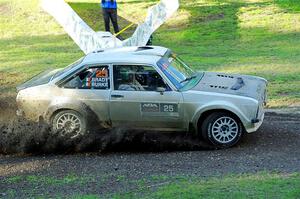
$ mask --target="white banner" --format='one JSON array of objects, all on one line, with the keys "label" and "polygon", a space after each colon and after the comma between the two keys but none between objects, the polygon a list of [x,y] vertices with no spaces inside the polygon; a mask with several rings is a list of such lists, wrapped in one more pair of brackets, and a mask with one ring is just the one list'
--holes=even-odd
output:
[{"label": "white banner", "polygon": [[43,9],[55,18],[68,34],[80,48],[85,54],[98,50],[110,48],[115,48],[125,46],[144,46],[147,42],[154,31],[158,28],[178,9],[179,5],[179,0],[162,0],[156,5],[150,8],[148,12],[147,16],[144,22],[138,26],[132,37],[123,41],[121,41],[109,32],[96,32],[86,24],[68,4],[63,0],[42,0],[42,5]]},{"label": "white banner", "polygon": [[177,0],[161,0],[158,4],[150,8],[149,8],[147,16],[144,22],[138,26],[132,37],[124,41],[123,42],[123,46],[142,46],[146,45],[150,37],[153,33],[157,29],[168,19],[176,12],[179,7],[179,1]]}]

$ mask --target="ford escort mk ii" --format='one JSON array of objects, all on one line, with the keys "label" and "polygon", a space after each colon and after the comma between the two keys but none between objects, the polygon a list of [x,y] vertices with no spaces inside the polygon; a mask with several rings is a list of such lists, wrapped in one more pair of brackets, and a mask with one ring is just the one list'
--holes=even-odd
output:
[{"label": "ford escort mk ii", "polygon": [[92,126],[96,124],[104,128],[126,128],[151,130],[165,132],[188,132],[196,134],[213,146],[221,148],[230,147],[234,145],[240,140],[243,133],[250,133],[255,131],[261,126],[264,116],[264,105],[266,101],[266,91],[267,81],[260,77],[212,72],[195,72],[186,63],[167,48],[154,46],[146,47],[130,47],[104,50],[91,53],[65,68],[47,71],[40,74],[18,87],[17,101],[18,107],[17,113],[28,119],[35,121],[43,120],[49,124],[57,135],[72,139],[83,138]]}]

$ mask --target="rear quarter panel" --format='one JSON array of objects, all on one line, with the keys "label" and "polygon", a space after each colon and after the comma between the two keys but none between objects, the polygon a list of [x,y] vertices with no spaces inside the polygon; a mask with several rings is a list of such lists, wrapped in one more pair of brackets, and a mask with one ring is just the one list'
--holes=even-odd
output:
[{"label": "rear quarter panel", "polygon": [[20,110],[24,113],[24,117],[29,120],[37,122],[40,118],[44,116],[44,114],[47,110],[48,107],[51,102],[52,98],[53,87],[48,85],[42,85],[40,86],[32,87],[19,91],[19,92],[16,99],[18,108]]},{"label": "rear quarter panel", "polygon": [[86,89],[88,90],[78,89],[71,89],[57,88],[57,90],[54,97],[53,97],[45,115],[45,118],[49,121],[54,112],[58,111],[56,110],[69,109],[74,110],[80,113],[89,121],[97,122],[98,121],[106,122],[110,120],[109,115],[109,96],[110,90],[94,90]]}]

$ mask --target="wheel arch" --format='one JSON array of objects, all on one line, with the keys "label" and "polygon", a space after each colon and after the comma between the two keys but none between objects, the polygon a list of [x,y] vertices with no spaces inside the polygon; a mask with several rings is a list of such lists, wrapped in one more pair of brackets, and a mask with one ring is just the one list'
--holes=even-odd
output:
[{"label": "wheel arch", "polygon": [[232,115],[236,119],[240,122],[242,123],[242,122],[238,116],[233,112],[226,109],[210,109],[212,110],[208,110],[202,113],[198,119],[197,124],[197,128],[200,127],[205,119],[206,118],[213,113],[220,112],[224,112]]},{"label": "wheel arch", "polygon": [[206,117],[211,114],[215,112],[225,112],[233,115],[236,119],[240,121],[244,129],[247,122],[247,119],[245,115],[242,112],[238,111],[238,109],[231,106],[227,106],[223,104],[224,105],[220,105],[206,106],[208,107],[198,109],[198,110],[193,119],[194,129],[195,127],[196,131],[197,135],[199,132],[199,125],[202,125],[203,122]]},{"label": "wheel arch", "polygon": [[85,104],[81,102],[63,102],[65,103],[54,104],[56,103],[51,104],[48,108],[44,116],[45,121],[49,124],[51,124],[53,117],[58,113],[62,111],[68,110],[72,110],[77,112],[81,114],[88,122],[91,117],[94,120],[98,120],[98,116]]}]

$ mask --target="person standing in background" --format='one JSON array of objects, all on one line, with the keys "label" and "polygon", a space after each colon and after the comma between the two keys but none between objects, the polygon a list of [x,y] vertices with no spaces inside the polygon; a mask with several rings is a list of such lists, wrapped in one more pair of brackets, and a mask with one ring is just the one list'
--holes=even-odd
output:
[{"label": "person standing in background", "polygon": [[[116,0],[101,0],[101,5],[103,13],[103,15],[105,26],[105,30],[109,32],[110,32],[110,22],[111,20],[116,34],[119,32],[119,29],[117,17],[117,4]],[[119,34],[117,37],[122,40],[124,40],[123,39]]]}]

